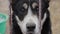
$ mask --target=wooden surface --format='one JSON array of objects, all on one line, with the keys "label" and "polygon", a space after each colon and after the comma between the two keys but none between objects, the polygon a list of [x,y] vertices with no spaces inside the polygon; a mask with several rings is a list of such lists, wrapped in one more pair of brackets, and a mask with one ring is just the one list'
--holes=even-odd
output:
[{"label": "wooden surface", "polygon": [[[0,0],[0,12],[5,14],[9,15],[9,1],[7,0]],[[4,34],[9,34],[10,33],[10,29],[9,20],[8,18],[6,25],[6,33]]]},{"label": "wooden surface", "polygon": [[60,34],[60,0],[51,0],[49,10],[50,10],[51,18],[52,26],[52,30],[53,34]]},{"label": "wooden surface", "polygon": [[[60,34],[60,0],[51,0],[49,9],[51,16],[52,28],[52,33],[55,34]],[[0,0],[0,12],[4,13],[9,15],[9,4],[8,0]],[[10,30],[9,22],[8,20],[7,25],[7,30],[6,34],[9,34],[9,28]]]}]

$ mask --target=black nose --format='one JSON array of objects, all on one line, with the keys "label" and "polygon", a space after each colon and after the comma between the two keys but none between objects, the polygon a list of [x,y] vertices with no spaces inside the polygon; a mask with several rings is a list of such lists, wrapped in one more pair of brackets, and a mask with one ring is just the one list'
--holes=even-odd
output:
[{"label": "black nose", "polygon": [[27,23],[26,26],[28,31],[34,31],[35,27],[36,29],[36,24],[32,23]]}]

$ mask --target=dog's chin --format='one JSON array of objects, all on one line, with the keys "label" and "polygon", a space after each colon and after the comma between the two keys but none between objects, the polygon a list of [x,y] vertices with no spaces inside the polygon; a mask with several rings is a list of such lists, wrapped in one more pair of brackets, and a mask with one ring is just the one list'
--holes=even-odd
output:
[{"label": "dog's chin", "polygon": [[41,33],[30,32],[25,33],[28,34],[39,34]]},{"label": "dog's chin", "polygon": [[34,32],[30,31],[30,32],[25,33],[27,34],[34,34]]},{"label": "dog's chin", "polygon": [[40,32],[30,31],[25,32],[27,33],[22,33],[25,34],[40,34]]}]

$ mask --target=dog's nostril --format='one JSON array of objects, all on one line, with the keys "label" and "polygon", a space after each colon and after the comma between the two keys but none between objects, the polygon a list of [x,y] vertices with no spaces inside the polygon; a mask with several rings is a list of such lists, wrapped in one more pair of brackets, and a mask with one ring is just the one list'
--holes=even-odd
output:
[{"label": "dog's nostril", "polygon": [[35,29],[35,26],[27,26],[27,29]]},{"label": "dog's nostril", "polygon": [[29,32],[30,31],[34,31],[34,30],[36,26],[37,25],[30,23],[32,24],[26,24],[26,26]]}]

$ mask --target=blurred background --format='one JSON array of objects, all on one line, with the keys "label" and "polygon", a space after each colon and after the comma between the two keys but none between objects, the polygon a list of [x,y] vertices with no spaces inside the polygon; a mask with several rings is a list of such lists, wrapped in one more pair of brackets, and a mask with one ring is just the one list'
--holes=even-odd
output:
[{"label": "blurred background", "polygon": [[51,16],[52,28],[52,33],[55,34],[60,34],[60,0],[51,0],[49,9],[50,11]]},{"label": "blurred background", "polygon": [[[52,33],[55,34],[60,34],[60,0],[50,0],[49,6],[48,10],[49,9],[50,13],[51,17],[50,15],[52,26]],[[10,11],[9,13],[9,1],[7,0],[0,0],[0,12],[4,13],[9,15]],[[7,23],[7,34],[10,32],[9,29],[10,31],[9,20]]]}]

